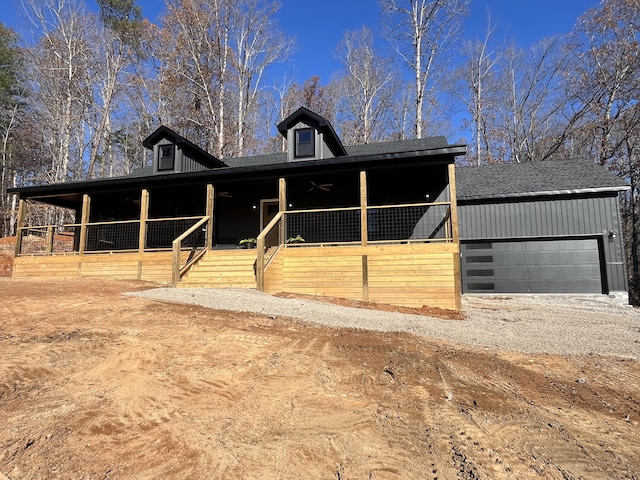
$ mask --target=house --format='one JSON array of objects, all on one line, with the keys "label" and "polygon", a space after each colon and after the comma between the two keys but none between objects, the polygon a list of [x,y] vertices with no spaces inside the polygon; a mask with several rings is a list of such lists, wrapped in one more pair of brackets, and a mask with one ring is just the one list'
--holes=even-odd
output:
[{"label": "house", "polygon": [[[13,189],[21,197],[14,276],[105,276],[171,282],[177,286],[199,286],[255,288],[272,293],[280,291],[324,295],[409,306],[429,305],[459,310],[462,293],[608,293],[626,291],[617,195],[628,188],[624,181],[590,161],[553,161],[525,164],[454,168],[455,158],[466,153],[465,145],[451,145],[442,137],[344,147],[328,120],[302,107],[277,125],[287,144],[287,153],[219,160],[166,127],[160,127],[143,142],[153,153],[152,165],[126,177]],[[79,223],[61,226],[25,224],[32,201],[71,209]],[[66,233],[74,240],[60,246],[53,233]],[[239,249],[241,241],[255,240],[256,249]],[[41,237],[41,242],[23,242],[23,238]]]},{"label": "house", "polygon": [[[428,305],[459,310],[461,292],[455,199],[455,157],[466,153],[465,145],[449,145],[444,137],[345,147],[328,120],[302,107],[277,125],[288,145],[287,153],[219,160],[166,127],[160,127],[143,142],[153,153],[152,166],[126,177],[17,188],[20,199],[14,277],[44,276],[49,277],[103,276],[171,282],[177,286],[202,286],[256,288],[268,292],[287,292],[325,295],[410,306]],[[72,210],[78,223],[63,225],[33,225],[26,220],[33,201]],[[239,242],[255,238],[256,249],[238,249]],[[57,242],[61,233],[70,236],[72,242]],[[450,200],[433,202],[446,190]],[[42,241],[25,241],[36,236]]]}]

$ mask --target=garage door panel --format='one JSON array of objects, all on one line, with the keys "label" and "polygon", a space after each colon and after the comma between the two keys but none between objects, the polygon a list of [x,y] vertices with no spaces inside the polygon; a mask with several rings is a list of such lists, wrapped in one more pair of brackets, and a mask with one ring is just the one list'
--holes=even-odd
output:
[{"label": "garage door panel", "polygon": [[[501,278],[507,280],[517,280],[521,279],[534,280],[559,280],[566,281],[566,266],[560,265],[544,265],[540,266],[512,266],[494,267],[493,278]],[[571,281],[575,281],[580,278],[590,277],[593,276],[593,267],[589,265],[579,266],[571,266],[572,271],[575,276]]]},{"label": "garage door panel", "polygon": [[535,252],[494,252],[493,259],[494,265],[517,266],[537,266],[546,265],[550,266],[561,265],[565,266],[570,265],[594,265],[594,252],[589,251],[579,250],[580,251],[568,252],[539,251]]},{"label": "garage door panel", "polygon": [[494,282],[494,293],[553,293],[557,294],[594,293],[601,293],[601,285],[599,281],[589,280],[578,280],[573,282],[559,281],[528,281],[498,280]]},{"label": "garage door panel", "polygon": [[544,240],[513,242],[490,242],[473,244],[473,248],[466,249],[467,245],[463,244],[463,254],[462,271],[464,292],[527,293],[602,293],[602,284],[598,243],[596,239],[578,239],[576,240]]}]

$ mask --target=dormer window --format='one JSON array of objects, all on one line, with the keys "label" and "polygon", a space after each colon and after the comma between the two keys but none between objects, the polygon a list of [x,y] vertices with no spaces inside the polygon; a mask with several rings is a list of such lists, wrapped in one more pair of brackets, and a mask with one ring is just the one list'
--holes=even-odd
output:
[{"label": "dormer window", "polygon": [[298,158],[311,157],[315,156],[314,134],[314,130],[310,128],[306,128],[302,129],[295,129],[295,147],[294,158]]},{"label": "dormer window", "polygon": [[159,148],[158,171],[174,170],[175,166],[175,145],[160,145]]}]

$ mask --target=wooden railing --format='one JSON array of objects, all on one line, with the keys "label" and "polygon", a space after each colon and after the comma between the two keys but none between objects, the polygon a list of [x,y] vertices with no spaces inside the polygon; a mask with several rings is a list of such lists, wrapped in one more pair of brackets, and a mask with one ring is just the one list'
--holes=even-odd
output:
[{"label": "wooden railing", "polygon": [[276,215],[263,230],[256,239],[257,256],[256,261],[256,281],[258,290],[264,291],[264,273],[269,261],[276,254],[278,249],[285,243],[285,233],[286,229],[284,212],[280,211]]},{"label": "wooden railing", "polygon": [[[16,255],[48,255],[78,253],[120,252],[135,251],[158,251],[172,249],[174,239],[191,227],[196,223],[202,222],[202,216],[180,217],[139,220],[133,220],[94,222],[83,224],[44,225],[38,226],[25,226],[20,228],[16,234],[20,237],[16,243]],[[201,241],[205,241],[204,236]]]},{"label": "wooden railing", "polygon": [[175,239],[172,243],[172,284],[175,288],[180,279],[208,250],[208,246],[206,240],[202,246],[198,246],[197,243],[191,246],[188,246],[186,250],[187,254],[186,258],[183,257],[185,250],[182,243],[204,226],[209,220],[210,216],[205,216],[199,221]]}]

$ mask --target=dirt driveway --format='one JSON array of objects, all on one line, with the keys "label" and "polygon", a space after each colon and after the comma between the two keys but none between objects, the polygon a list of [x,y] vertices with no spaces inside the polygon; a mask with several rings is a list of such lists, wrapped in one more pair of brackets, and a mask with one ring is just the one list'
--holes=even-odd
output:
[{"label": "dirt driveway", "polygon": [[[127,296],[121,293],[150,287],[139,283],[93,280],[54,282],[0,279],[0,479],[20,479],[283,478],[364,479],[528,479],[640,479],[640,365],[633,359],[592,355],[572,356],[509,353],[484,347],[472,347],[405,333],[376,332],[317,325],[274,315],[223,311]],[[496,307],[496,314],[508,319],[509,311]]]}]

